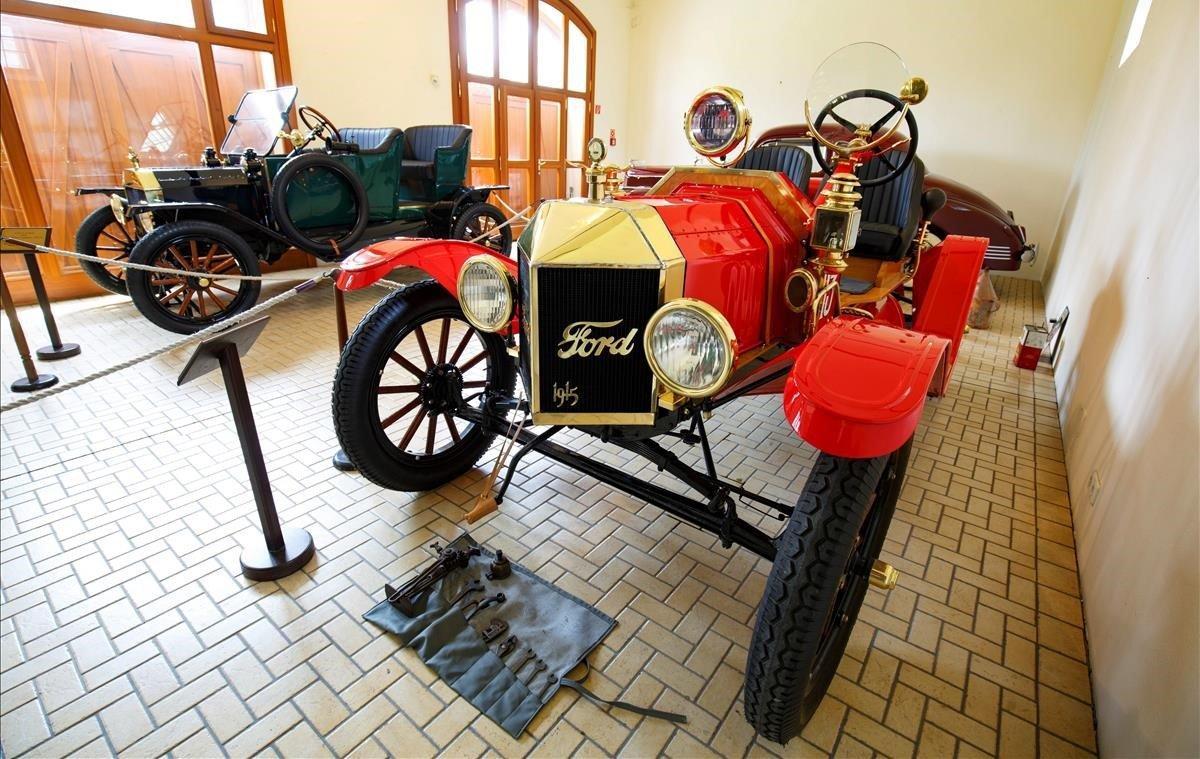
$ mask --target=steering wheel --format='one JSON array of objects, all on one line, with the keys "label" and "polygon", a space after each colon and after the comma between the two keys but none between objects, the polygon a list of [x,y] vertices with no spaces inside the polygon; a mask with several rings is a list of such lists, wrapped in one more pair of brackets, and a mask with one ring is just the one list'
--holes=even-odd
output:
[{"label": "steering wheel", "polygon": [[[866,154],[866,160],[880,159],[890,170],[879,178],[859,180],[862,187],[877,186],[894,180],[908,168],[915,156],[918,143],[918,130],[916,120],[909,103],[885,91],[873,89],[851,90],[836,97],[823,107],[815,121],[810,121],[809,128],[812,139],[832,152],[848,155],[852,153]],[[869,99],[882,101],[892,107],[871,125],[858,125],[838,114],[836,108],[847,101],[855,99]],[[830,141],[821,134],[821,127],[828,117],[854,135],[850,142],[840,141],[836,143]],[[831,175],[833,171],[826,150],[814,149],[815,158],[826,175]],[[895,133],[901,121],[906,122],[909,138],[889,142]],[[880,137],[875,136],[898,112],[902,117]],[[894,163],[887,154],[906,146],[898,163]]]},{"label": "steering wheel", "polygon": [[328,143],[330,140],[341,141],[340,133],[332,121],[315,108],[305,105],[298,108],[298,115],[300,120],[309,130],[307,143],[319,136]]}]

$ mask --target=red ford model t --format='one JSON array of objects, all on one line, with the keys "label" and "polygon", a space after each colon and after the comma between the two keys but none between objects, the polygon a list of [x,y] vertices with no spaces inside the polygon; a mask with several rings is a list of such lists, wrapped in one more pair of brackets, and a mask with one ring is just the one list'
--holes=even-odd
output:
[{"label": "red ford model t", "polygon": [[[399,266],[419,267],[431,276],[383,299],[360,323],[341,356],[332,399],[339,443],[364,476],[383,487],[414,492],[439,487],[472,468],[499,434],[519,447],[493,499],[482,495],[469,522],[495,509],[523,457],[532,450],[661,508],[678,518],[773,561],[750,646],[744,690],[745,714],[758,733],[781,743],[800,733],[829,686],[869,585],[891,588],[898,573],[879,559],[926,397],[945,392],[988,240],[950,235],[934,243],[925,233],[946,195],[920,187],[916,106],[927,90],[886,47],[862,42],[832,55],[814,75],[804,112],[821,146],[815,156],[827,179],[813,198],[806,192],[812,154],[795,145],[775,144],[745,152],[734,169],[726,167],[747,137],[749,116],[739,92],[720,86],[701,93],[686,114],[685,131],[692,146],[715,166],[673,168],[645,195],[612,197],[620,182],[617,167],[603,166],[603,142],[589,142],[588,198],[545,202],[518,241],[514,260],[483,247],[455,241],[403,239],[375,244],[344,261],[337,286],[359,289]],[[747,395],[782,392],[782,411],[798,436],[821,452],[796,503],[779,503],[719,475],[704,425],[712,412]],[[552,440],[565,426],[646,459],[680,481],[674,490],[643,480]],[[691,467],[661,442],[699,447],[704,467]],[[864,202],[903,224],[861,224]],[[763,511],[783,526],[765,532],[772,520],[746,518]]]}]

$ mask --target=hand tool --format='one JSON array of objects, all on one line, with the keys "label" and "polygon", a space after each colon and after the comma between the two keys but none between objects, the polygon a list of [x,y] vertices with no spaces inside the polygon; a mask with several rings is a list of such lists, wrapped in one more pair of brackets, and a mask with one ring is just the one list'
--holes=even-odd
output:
[{"label": "hand tool", "polygon": [[528,677],[528,678],[523,681],[528,687],[537,676],[538,673],[546,671],[548,667],[546,663],[539,657],[535,661],[533,670]]},{"label": "hand tool", "polygon": [[[464,614],[466,619],[469,620],[474,616],[483,610],[491,606],[502,603],[506,600],[506,596],[501,591],[492,596],[487,596],[470,602],[464,605],[461,610]],[[469,613],[467,609],[472,609]]]},{"label": "hand tool", "polygon": [[512,571],[511,564],[502,550],[498,550],[495,555],[495,559],[491,562],[490,567],[486,574],[487,579],[492,581],[509,577]]},{"label": "hand tool", "polygon": [[534,658],[534,654],[533,650],[530,646],[526,646],[522,652],[522,657],[517,662],[512,670],[515,676],[522,668],[530,659]]},{"label": "hand tool", "polygon": [[551,688],[553,686],[557,684],[559,679],[555,674],[551,673],[547,675],[546,682],[537,695],[537,700],[542,701],[546,694]]},{"label": "hand tool", "polygon": [[482,636],[485,643],[490,643],[508,631],[509,627],[507,621],[499,618],[493,618],[482,632]]},{"label": "hand tool", "polygon": [[482,582],[478,580],[473,580],[467,584],[464,588],[454,599],[450,601],[450,606],[456,605],[466,596],[472,593],[481,592],[484,590],[484,586]]},{"label": "hand tool", "polygon": [[519,641],[517,635],[511,634],[502,642],[498,648],[498,654],[502,659],[505,657],[515,648]]},{"label": "hand tool", "polygon": [[481,551],[477,548],[462,550],[449,548],[443,549],[435,542],[432,546],[438,553],[438,557],[434,563],[407,583],[397,588],[385,583],[386,600],[406,616],[411,617],[416,614],[414,603],[437,582],[454,571],[465,567],[469,564],[471,557],[480,555]]}]

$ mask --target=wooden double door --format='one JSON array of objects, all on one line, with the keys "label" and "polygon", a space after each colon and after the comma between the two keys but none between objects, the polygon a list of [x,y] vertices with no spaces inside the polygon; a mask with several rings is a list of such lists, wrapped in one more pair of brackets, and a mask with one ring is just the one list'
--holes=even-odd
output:
[{"label": "wooden double door", "polygon": [[[0,223],[4,226],[51,226],[53,247],[73,249],[75,230],[87,215],[107,200],[102,195],[74,196],[75,187],[119,185],[130,147],[137,152],[142,166],[195,165],[203,148],[215,143],[197,42],[5,14],[0,62],[3,127],[0,131]],[[232,113],[243,90],[274,85],[270,53],[213,45],[222,110]],[[39,263],[53,299],[101,292],[71,259],[40,255]],[[33,298],[22,257],[5,255],[0,260],[17,302],[28,302]]]}]

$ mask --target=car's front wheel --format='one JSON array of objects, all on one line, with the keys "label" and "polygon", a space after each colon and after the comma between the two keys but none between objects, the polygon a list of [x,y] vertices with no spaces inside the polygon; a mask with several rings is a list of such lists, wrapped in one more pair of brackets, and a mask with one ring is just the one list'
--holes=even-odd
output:
[{"label": "car's front wheel", "polygon": [[758,734],[782,744],[799,734],[815,712],[833,678],[864,599],[874,564],[880,553],[895,508],[912,444],[911,440],[893,454],[870,459],[849,459],[823,454],[819,457],[785,529],[776,541],[777,553],[760,606],[748,654],[744,691],[745,715]]},{"label": "car's front wheel", "polygon": [[130,256],[130,262],[179,271],[195,272],[187,275],[127,269],[126,280],[130,296],[138,310],[153,323],[172,332],[190,334],[251,308],[257,300],[261,287],[258,280],[221,279],[214,274],[259,276],[259,261],[250,245],[240,236],[219,225],[207,221],[187,220],[160,226],[138,241]]},{"label": "car's front wheel", "polygon": [[479,409],[486,393],[512,394],[516,370],[500,335],[478,331],[467,322],[458,303],[438,282],[426,280],[412,284],[385,297],[363,319],[346,343],[335,376],[332,403],[334,424],[341,447],[354,466],[371,482],[391,490],[426,491],[448,482],[473,467],[496,435],[456,414],[464,405]]},{"label": "car's front wheel", "polygon": [[471,241],[509,257],[513,238],[510,224],[505,227],[506,217],[499,209],[489,203],[483,202],[470,205],[461,212],[455,220],[451,233],[451,239]]}]

